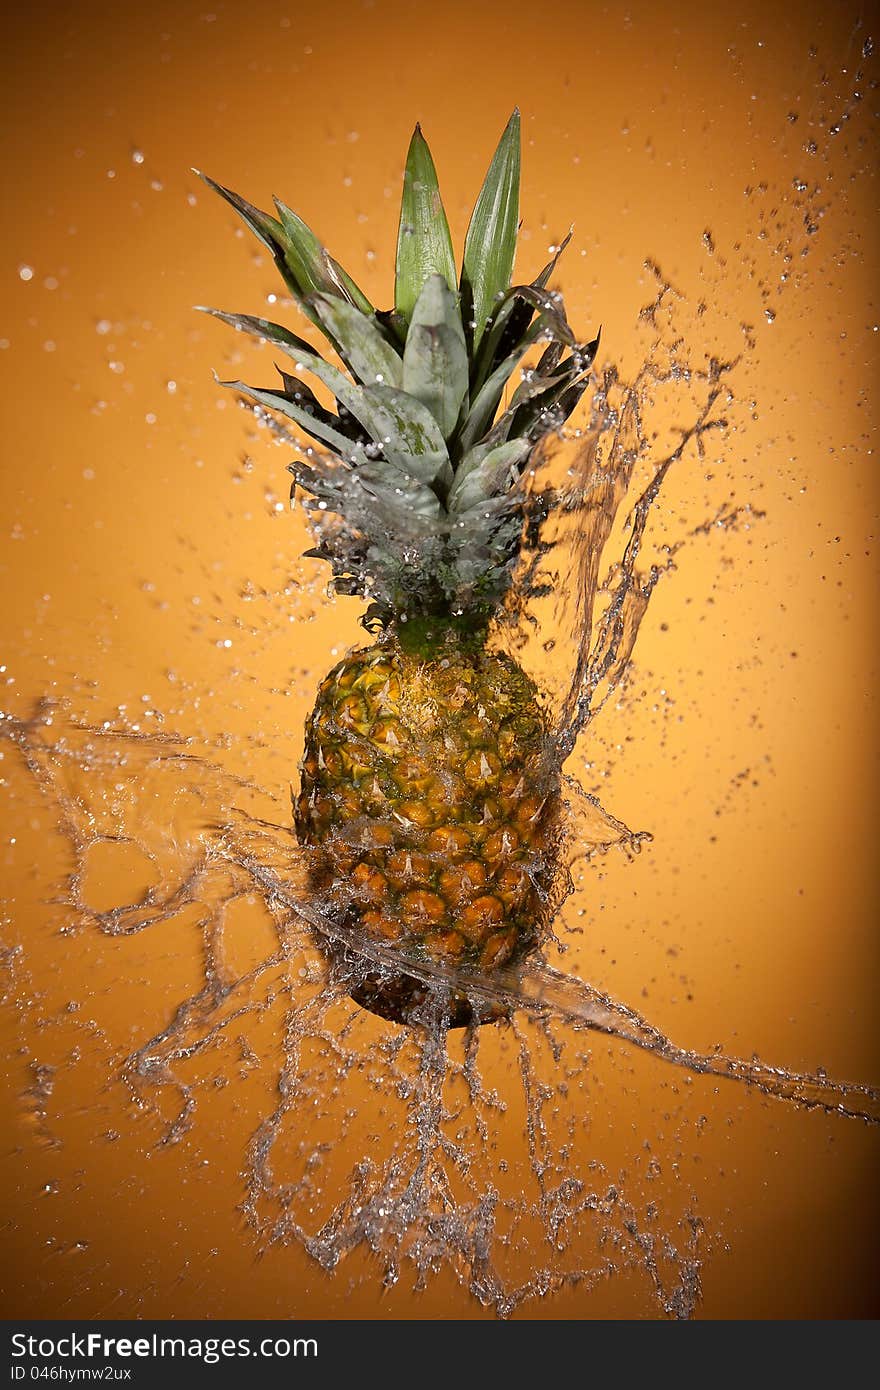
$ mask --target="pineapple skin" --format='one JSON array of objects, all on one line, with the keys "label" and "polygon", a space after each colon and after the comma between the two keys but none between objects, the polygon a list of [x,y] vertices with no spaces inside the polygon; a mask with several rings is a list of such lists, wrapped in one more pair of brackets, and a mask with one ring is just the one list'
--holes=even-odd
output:
[{"label": "pineapple skin", "polygon": [[[327,946],[332,960],[357,1003],[388,1019],[406,1023],[426,998],[426,986],[407,973],[367,972],[356,951],[355,933],[377,939],[405,960],[490,972],[518,962],[539,947],[546,934],[550,900],[559,875],[560,773],[533,682],[510,657],[450,636],[432,651],[387,632],[376,645],[350,653],[324,678],[307,724],[300,792],[293,807],[299,843],[314,848],[313,888],[341,894],[341,926],[353,932],[352,949],[338,942]],[[449,991],[448,1026],[487,1021],[504,1015],[498,1006],[473,1007],[462,993]]]}]

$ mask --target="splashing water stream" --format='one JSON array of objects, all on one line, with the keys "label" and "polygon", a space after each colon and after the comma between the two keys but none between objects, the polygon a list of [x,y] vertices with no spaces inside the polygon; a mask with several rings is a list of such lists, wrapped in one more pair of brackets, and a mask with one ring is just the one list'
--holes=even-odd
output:
[{"label": "splashing water stream", "polygon": [[[635,1010],[542,961],[531,961],[519,972],[453,978],[457,988],[509,1006],[524,1102],[529,1166],[537,1197],[502,1195],[475,1173],[473,1145],[490,1142],[506,1119],[510,1099],[486,1090],[480,1074],[480,1055],[497,1047],[498,1027],[468,1030],[462,1044],[450,1039],[429,996],[422,1028],[386,1028],[370,1067],[378,1102],[396,1094],[407,1117],[400,1141],[383,1163],[363,1155],[337,1184],[327,1172],[332,1150],[356,1150],[359,1117],[345,1107],[345,1079],[364,1070],[365,1016],[327,976],[314,936],[339,930],[306,891],[306,867],[287,827],[256,818],[237,805],[248,786],[174,738],[86,724],[61,708],[44,704],[28,722],[5,718],[2,729],[53,806],[77,863],[65,893],[67,934],[96,929],[112,938],[160,932],[195,908],[205,946],[203,986],[179,1004],[170,1022],[128,1055],[119,1072],[136,1104],[162,1115],[161,1145],[178,1143],[197,1121],[200,1088],[184,1079],[187,1065],[234,1040],[245,1064],[258,1064],[247,1039],[249,1021],[277,1008],[284,1014],[277,1104],[255,1130],[247,1156],[245,1214],[262,1242],[297,1241],[328,1271],[361,1243],[381,1259],[385,1284],[395,1284],[405,1261],[415,1269],[418,1286],[449,1262],[476,1298],[506,1316],[528,1299],[567,1286],[583,1287],[634,1264],[650,1275],[660,1305],[669,1315],[690,1316],[699,1296],[701,1221],[688,1209],[665,1282],[657,1272],[654,1237],[613,1182],[600,1192],[571,1166],[565,1145],[552,1137],[543,1110],[550,1097],[540,1052],[548,1047],[558,1068],[579,1051],[584,1033],[599,1032],[690,1072],[739,1082],[769,1098],[880,1124],[880,1089],[715,1053],[705,1056],[678,1045]],[[178,797],[197,791],[208,817],[174,840],[176,871],[172,876],[165,844],[161,882],[134,902],[99,911],[89,905],[87,860],[97,847],[130,845],[126,838],[96,832],[101,814],[81,777],[87,770],[105,780],[123,774],[147,790],[154,779],[174,779]],[[275,925],[275,947],[242,975],[229,968],[223,930],[235,904],[255,892]],[[553,1256],[523,1284],[505,1279],[500,1254],[511,1240],[508,1221],[534,1243],[534,1222]],[[600,1221],[599,1250],[616,1230],[614,1255],[586,1266],[564,1263],[579,1223]],[[47,1143],[53,1142],[48,1112],[53,1085],[52,1068],[37,1067],[26,1100]],[[595,844],[638,840],[588,804]],[[26,966],[11,951],[6,958],[12,998],[30,989]],[[366,937],[358,944],[366,959],[394,970],[394,955]],[[442,982],[442,967],[412,967],[429,985]],[[299,1131],[304,1113],[310,1118],[291,1163],[289,1130]],[[449,1135],[450,1115],[472,1126],[462,1141]],[[158,1092],[178,1096],[170,1115],[157,1101]],[[450,1106],[446,1093],[456,1084],[467,1096]]]},{"label": "splashing water stream", "polygon": [[[449,1262],[476,1298],[503,1315],[562,1286],[585,1285],[634,1263],[648,1273],[663,1311],[688,1317],[699,1299],[701,1221],[690,1208],[680,1217],[678,1244],[663,1236],[673,1275],[658,1274],[655,1237],[615,1185],[599,1194],[568,1164],[566,1145],[550,1134],[544,1111],[550,1092],[535,1053],[548,1047],[558,1068],[589,1032],[601,1033],[691,1073],[738,1082],[769,1098],[880,1124],[880,1089],[681,1046],[629,1006],[539,958],[486,976],[422,964],[411,968],[429,987],[451,984],[474,999],[499,1002],[512,1012],[509,1028],[517,1054],[534,1199],[500,1192],[474,1173],[473,1143],[486,1144],[510,1102],[484,1089],[478,1059],[493,1045],[472,1028],[461,1045],[446,1036],[441,990],[428,996],[421,1028],[386,1030],[372,1064],[377,1095],[397,1095],[404,1109],[403,1140],[380,1162],[365,1155],[332,1182],[333,1147],[352,1148],[361,1119],[345,1107],[345,1078],[364,1067],[363,1018],[324,965],[319,941],[339,934],[331,904],[308,889],[308,862],[283,814],[274,823],[241,805],[260,789],[227,770],[193,739],[87,719],[69,707],[44,700],[27,720],[6,716],[0,726],[49,804],[76,863],[64,894],[67,934],[89,929],[117,938],[161,928],[193,911],[204,942],[203,985],[178,1005],[169,1024],[132,1051],[120,1072],[138,1106],[154,1107],[156,1091],[176,1093],[179,1105],[165,1121],[162,1144],[178,1142],[197,1121],[198,1090],[182,1076],[188,1064],[236,1036],[247,1057],[247,1020],[277,1008],[284,1014],[277,1104],[251,1137],[244,1211],[263,1242],[297,1241],[328,1271],[361,1244],[381,1260],[385,1284],[395,1284],[405,1261],[415,1270],[417,1288]],[[652,593],[685,542],[664,545],[664,560],[641,575],[637,565],[652,512],[668,473],[691,451],[704,454],[708,432],[724,429],[718,402],[730,399],[730,367],[716,362],[700,373],[686,367],[680,340],[661,374],[657,363],[668,337],[657,330],[659,310],[673,293],[658,274],[658,293],[643,319],[655,335],[644,367],[631,385],[608,367],[596,392],[590,426],[567,447],[556,512],[558,534],[527,561],[528,586],[520,586],[516,630],[540,631],[524,617],[537,594],[560,591],[552,576],[572,569],[578,576],[569,630],[571,683],[559,686],[555,739],[562,759],[623,679]],[[173,783],[170,802],[190,809],[172,828],[152,826],[152,842],[105,828],[104,792],[121,778],[138,786],[142,802],[155,779]],[[570,777],[566,781],[571,862],[617,847],[634,855],[648,836],[628,830]],[[98,908],[90,898],[88,861],[101,847],[145,851],[154,882],[132,902]],[[699,406],[675,448],[656,461],[644,421],[652,389],[685,379],[698,383]],[[225,957],[224,929],[231,910],[255,894],[273,923],[274,941],[267,955],[239,974]],[[505,1278],[500,1254],[515,1232],[555,1253],[524,1283]],[[600,1217],[599,1251],[614,1230],[614,1255],[585,1266],[562,1259],[574,1242],[559,1235]],[[625,545],[599,586],[599,564],[636,470],[648,458],[649,475],[629,506]],[[394,949],[346,931],[345,942],[368,964],[395,972]],[[52,1078],[40,1070],[26,1099],[44,1130]],[[756,512],[739,508],[693,529],[690,539],[736,526]],[[291,1166],[288,1131],[307,1110],[311,1123]],[[312,1135],[315,1107],[334,1133],[333,1145]],[[462,1139],[449,1134],[449,1119],[467,1116],[471,1127]],[[466,1095],[451,1107],[447,1092],[456,1084]],[[282,1178],[275,1169],[281,1152],[290,1171]],[[518,657],[528,659],[528,641],[518,641]]]}]

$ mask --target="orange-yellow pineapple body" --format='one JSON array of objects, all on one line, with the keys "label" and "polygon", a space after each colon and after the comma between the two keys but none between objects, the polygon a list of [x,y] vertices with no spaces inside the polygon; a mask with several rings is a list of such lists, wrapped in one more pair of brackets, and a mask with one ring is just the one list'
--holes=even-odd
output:
[{"label": "orange-yellow pineapple body", "polygon": [[[300,842],[319,848],[315,879],[343,890],[342,925],[390,946],[399,959],[487,972],[523,958],[541,942],[547,917],[546,904],[555,881],[559,802],[559,774],[533,684],[513,659],[453,640],[427,654],[406,650],[388,635],[374,646],[348,655],[324,679],[307,726],[301,790],[295,808]],[[405,1020],[426,993],[417,979],[364,970],[352,992],[360,1003],[387,1017]],[[452,994],[451,1022],[468,1022],[474,1013],[463,996]],[[342,947],[336,953],[343,965],[355,959]]]}]

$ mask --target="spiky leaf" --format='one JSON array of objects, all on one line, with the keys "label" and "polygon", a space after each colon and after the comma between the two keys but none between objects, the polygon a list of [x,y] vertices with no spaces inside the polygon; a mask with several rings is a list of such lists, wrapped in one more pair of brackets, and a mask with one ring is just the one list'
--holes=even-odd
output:
[{"label": "spiky leaf", "polygon": [[405,392],[391,387],[377,385],[362,388],[364,403],[360,411],[352,406],[352,411],[376,441],[381,444],[386,458],[398,467],[407,471],[429,485],[445,490],[452,482],[452,470],[445,442],[437,422],[425,406]]},{"label": "spiky leaf", "polygon": [[512,480],[518,476],[519,469],[531,451],[532,446],[528,440],[516,439],[497,445],[479,445],[462,460],[447,502],[450,513],[461,514],[506,490]]},{"label": "spiky leaf", "polygon": [[423,403],[436,420],[445,439],[449,438],[456,426],[468,387],[468,360],[464,334],[456,296],[450,290],[442,275],[432,274],[427,279],[415,304],[403,356],[403,390]]},{"label": "spiky leaf", "polygon": [[387,522],[396,515],[407,528],[415,528],[416,534],[432,535],[441,516],[441,504],[433,492],[413,478],[399,478],[393,488],[389,486],[388,472],[380,464],[367,462],[350,468],[322,461],[307,463],[297,460],[288,466],[298,484],[327,504],[325,509],[344,515],[348,521],[363,530],[377,543],[395,545],[395,528]]},{"label": "spiky leaf", "polygon": [[498,144],[473,212],[466,238],[461,283],[463,305],[473,322],[473,352],[477,350],[488,320],[496,309],[499,299],[510,287],[514,260],[518,218],[520,171],[520,116],[517,108],[512,115]]},{"label": "spiky leaf", "polygon": [[[468,229],[457,305],[454,255],[430,151],[417,127],[408,152],[398,241],[394,311],[378,313],[297,214],[279,202],[280,221],[211,182],[271,252],[302,311],[326,334],[347,369],[341,371],[306,342],[266,319],[218,313],[226,322],[283,350],[295,363],[277,390],[253,388],[239,381],[226,384],[286,418],[318,443],[292,466],[319,543],[313,553],[329,561],[339,592],[370,596],[370,622],[426,612],[492,612],[504,597],[521,549],[524,523],[535,523],[522,485],[523,471],[541,439],[564,422],[582,394],[596,345],[579,346],[567,323],[561,299],[546,292],[556,255],[531,285],[511,287],[519,203],[519,116],[515,111],[497,147]],[[500,401],[524,354],[540,339],[548,340],[536,366],[531,364],[505,410]],[[338,413],[327,403],[318,381],[334,395]]]},{"label": "spiky leaf", "polygon": [[209,176],[197,169],[192,170],[209,187],[231,205],[261,242],[275,255],[284,255],[284,237],[282,225],[269,214],[265,213],[231,190],[221,185]]},{"label": "spiky leaf", "polygon": [[340,293],[351,303],[365,314],[371,314],[375,312],[371,302],[344,268],[325,250],[326,263],[330,277]]},{"label": "spiky leaf", "polygon": [[305,396],[300,402],[295,397],[295,393],[288,391],[283,392],[253,387],[239,380],[220,381],[224,387],[238,391],[266,407],[282,414],[291,419],[316,440],[331,447],[341,458],[353,461],[365,460],[366,456],[363,445],[349,438],[331,423],[334,418],[326,414],[322,417],[310,407]]},{"label": "spiky leaf", "polygon": [[306,382],[298,375],[291,375],[278,366],[284,385],[285,393],[296,403],[319,419],[341,431],[344,436],[354,441],[365,444],[369,441],[366,433],[353,416],[343,408],[338,416],[323,407]]},{"label": "spiky leaf", "polygon": [[447,449],[438,425],[426,407],[402,391],[385,385],[359,386],[313,351],[308,345],[284,328],[265,319],[244,315],[236,315],[213,309],[204,309],[209,313],[241,331],[275,344],[294,359],[298,368],[306,368],[332,391],[336,398],[362,425],[389,462],[430,486],[448,487],[452,474]]},{"label": "spiky leaf", "polygon": [[259,209],[237,194],[198,170],[193,170],[211,189],[229,203],[272,255],[290,292],[305,315],[320,327],[320,321],[314,311],[306,302],[307,296],[317,287],[347,299],[365,313],[372,313],[372,307],[366,297],[344,269],[335,261],[301,220],[285,208],[290,227]]},{"label": "spiky leaf", "polygon": [[536,370],[523,380],[513,396],[507,413],[513,416],[511,431],[516,436],[527,434],[534,439],[537,425],[546,420],[546,429],[554,428],[565,421],[572,412],[584,391],[599,343],[599,336],[587,345],[576,345],[569,356],[560,362],[556,352],[545,352]]},{"label": "spiky leaf", "polygon": [[[550,338],[550,348],[544,354],[537,368],[518,389],[511,404],[517,403],[546,388],[548,383],[543,379],[558,362],[564,348],[572,349],[571,373],[588,365],[592,358],[582,361],[578,354],[596,352],[593,344],[582,350],[576,343],[559,298],[549,294],[536,283],[528,286],[516,286],[509,290],[498,317],[512,305],[524,304],[527,310],[524,331],[519,338],[511,339],[513,346],[509,354],[499,362],[477,391],[459,437],[460,448],[467,450],[479,440],[492,422],[505,385],[529,346],[542,337]],[[528,321],[536,309],[540,316],[530,327]],[[506,332],[502,340],[509,341]]]},{"label": "spiky leaf", "polygon": [[510,433],[528,438],[535,441],[552,430],[560,428],[572,412],[586,387],[588,372],[565,371],[557,374],[544,383],[529,383],[531,388],[526,396],[510,407],[506,414],[510,418]]},{"label": "spiky leaf", "polygon": [[258,339],[270,342],[279,347],[296,362],[298,367],[308,369],[357,417],[357,412],[351,403],[359,389],[340,370],[328,363],[305,342],[280,325],[261,317],[234,314],[207,307],[197,306],[202,311],[214,316],[236,329]]},{"label": "spiky leaf", "polygon": [[371,384],[379,380],[395,387],[403,386],[403,365],[399,355],[387,340],[373,318],[365,314],[344,300],[326,295],[316,295],[313,301],[314,307],[322,323],[336,343],[343,358],[360,381]]},{"label": "spiky leaf", "polygon": [[306,299],[317,292],[347,298],[363,312],[369,314],[373,311],[370,302],[351,278],[328,253],[320,241],[303,220],[276,197],[276,204],[286,240],[285,261],[299,288],[299,295]]},{"label": "spiky leaf", "polygon": [[396,259],[395,309],[405,325],[409,323],[417,300],[428,277],[435,274],[442,276],[449,289],[454,289],[456,282],[455,260],[449,228],[439,189],[435,166],[428,146],[422,135],[420,126],[416,125],[410,144],[405,167]]},{"label": "spiky leaf", "polygon": [[483,435],[493,420],[505,385],[537,334],[537,328],[533,333],[527,334],[510,355],[501,362],[481,388],[472,403],[459,438],[460,447],[464,450],[470,449]]},{"label": "spiky leaf", "polygon": [[[515,294],[515,287],[508,294],[494,316],[493,320],[480,345],[474,381],[474,389],[480,387],[492,370],[512,352],[528,330],[535,311],[534,306]],[[560,257],[570,242],[572,233],[569,231],[537,277],[533,280],[528,288],[539,290],[545,289]]]},{"label": "spiky leaf", "polygon": [[260,210],[236,193],[220,184],[199,170],[193,170],[212,190],[230,204],[260,241],[271,253],[288,289],[301,308],[315,321],[315,316],[303,304],[303,290],[297,277],[287,260],[287,254],[289,249],[287,236],[281,223],[270,215]]}]

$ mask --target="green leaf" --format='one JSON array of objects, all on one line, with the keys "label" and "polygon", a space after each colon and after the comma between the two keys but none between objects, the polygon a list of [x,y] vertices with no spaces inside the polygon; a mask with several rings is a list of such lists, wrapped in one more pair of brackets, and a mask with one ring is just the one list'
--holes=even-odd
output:
[{"label": "green leaf", "polygon": [[293,359],[299,368],[306,368],[334,393],[336,398],[363,426],[390,464],[431,486],[436,484],[445,489],[451,481],[452,473],[446,446],[438,425],[426,407],[400,390],[385,385],[359,386],[322,358],[300,339],[281,326],[262,318],[232,314],[213,309],[203,309],[238,330],[277,345]]},{"label": "green leaf", "polygon": [[401,351],[407,335],[407,322],[392,308],[391,310],[375,310],[376,321],[386,334],[389,340],[397,340]]},{"label": "green leaf", "polygon": [[[505,297],[481,343],[472,389],[478,389],[498,364],[509,355],[528,330],[534,314],[534,307],[515,294],[518,287],[514,287]],[[536,290],[545,289],[560,257],[570,242],[572,234],[570,230],[529,288]]]},{"label": "green leaf", "polygon": [[537,369],[532,373],[525,374],[510,400],[509,409],[513,409],[549,392],[555,395],[562,394],[554,390],[558,386],[567,387],[578,375],[580,369],[574,359],[568,358],[558,372],[543,374]]},{"label": "green leaf", "polygon": [[507,490],[509,483],[519,476],[520,467],[531,451],[532,445],[526,439],[516,439],[500,444],[478,445],[465,458],[459,468],[447,502],[448,511],[460,514]]},{"label": "green leaf", "polygon": [[564,365],[567,369],[547,379],[524,384],[523,395],[513,402],[502,418],[509,421],[508,433],[535,441],[555,429],[560,429],[577,404],[588,382],[590,372],[581,370],[570,360]]},{"label": "green leaf", "polygon": [[498,299],[510,288],[514,259],[518,219],[520,171],[520,118],[518,108],[512,115],[499,142],[474,209],[466,238],[461,282],[463,317],[473,320],[473,352],[477,349],[488,320],[496,310]]},{"label": "green leaf", "polygon": [[457,596],[467,604],[479,600],[480,595],[489,596],[492,608],[510,584],[511,572],[520,548],[523,526],[522,498],[508,494],[485,501],[458,515],[450,534],[450,547],[453,557]]},{"label": "green leaf", "polygon": [[451,291],[456,287],[456,273],[454,255],[447,219],[441,199],[435,167],[429,148],[421,133],[420,125],[416,125],[410,144],[405,167],[396,259],[395,306],[398,314],[408,324],[425,282],[430,275],[440,274]]},{"label": "green leaf", "polygon": [[382,448],[389,462],[431,486],[438,486],[445,491],[451,484],[453,476],[445,441],[436,420],[426,407],[405,392],[386,386],[362,387],[363,403],[359,409],[352,406],[352,411]]},{"label": "green leaf", "polygon": [[306,302],[306,298],[317,290],[343,297],[367,314],[374,312],[372,306],[349,275],[329,254],[310,230],[300,219],[282,204],[278,204],[282,217],[281,221],[255,207],[239,195],[199,171],[193,170],[206,184],[232,206],[262,243],[270,251],[287,286],[300,308],[310,320],[320,326],[318,317]]},{"label": "green leaf", "polygon": [[198,169],[191,170],[212,189],[232,206],[258,238],[274,255],[282,252],[284,243],[282,226],[276,219],[256,208],[239,195],[221,185]]},{"label": "green leaf", "polygon": [[513,396],[506,414],[512,416],[511,431],[515,436],[527,436],[534,439],[551,429],[560,427],[573,411],[586,387],[590,369],[599,346],[599,335],[586,345],[575,344],[568,357],[561,361],[557,352],[558,339],[546,350],[535,371],[522,381]]},{"label": "green leaf", "polygon": [[270,409],[277,411],[294,421],[313,438],[331,447],[341,458],[353,461],[366,460],[364,446],[347,437],[308,407],[307,398],[298,403],[294,398],[295,393],[288,391],[282,392],[256,388],[238,380],[219,382],[226,388],[238,391]]},{"label": "green leaf", "polygon": [[567,320],[561,294],[546,291],[536,285],[516,286],[509,293],[512,298],[525,301],[540,313],[542,326],[550,336],[576,350],[577,342]]},{"label": "green leaf", "polygon": [[521,341],[513,352],[499,364],[478,392],[472,404],[459,437],[459,447],[465,451],[473,447],[491,424],[499,404],[504,387],[525,353],[537,336],[541,328],[537,325]]},{"label": "green leaf", "polygon": [[374,308],[367,297],[352,278],[344,269],[325,249],[324,253],[330,277],[338,287],[342,296],[363,313],[368,315],[375,313]]},{"label": "green leaf", "polygon": [[291,375],[282,368],[277,367],[284,383],[284,391],[287,396],[317,419],[332,427],[341,431],[344,436],[353,441],[365,444],[369,441],[366,433],[352,415],[347,411],[337,416],[323,407],[301,375]]},{"label": "green leaf", "polygon": [[418,517],[434,520],[441,516],[442,506],[435,493],[411,473],[401,471],[382,460],[373,460],[367,454],[362,444],[347,438],[293,398],[294,393],[263,390],[239,381],[226,381],[220,383],[293,420],[315,439],[330,446],[338,457],[331,464],[319,458],[308,464],[298,461],[290,467],[299,484],[318,497],[335,504],[351,521],[355,521],[359,505],[370,499],[374,513],[377,501],[383,506],[382,531],[383,536],[393,536],[395,529],[395,512],[403,508]]},{"label": "green leaf", "polygon": [[325,361],[308,344],[281,326],[261,317],[233,314],[211,308],[196,306],[200,311],[208,313],[233,327],[258,339],[270,342],[279,347],[301,367],[305,367],[329,388],[333,393],[353,414],[357,414],[350,404],[350,399],[359,389],[338,369]]},{"label": "green leaf", "polygon": [[317,292],[348,299],[363,312],[372,314],[372,306],[353,281],[332,258],[310,228],[277,197],[275,201],[286,240],[285,261],[300,288],[300,295],[306,299]]},{"label": "green leaf", "polygon": [[432,274],[427,279],[414,307],[403,358],[403,389],[426,406],[436,420],[445,439],[449,438],[456,427],[468,387],[468,360],[463,328],[455,294],[451,292],[442,275]]},{"label": "green leaf", "polygon": [[199,170],[193,170],[208,186],[232,206],[249,228],[272,254],[285,282],[295,299],[300,302],[302,298],[302,292],[295,276],[286,261],[287,238],[282,225],[275,218],[255,207],[233,191],[221,185]]},{"label": "green leaf", "polygon": [[357,468],[354,475],[369,494],[386,508],[383,529],[373,528],[370,538],[375,542],[385,542],[400,557],[397,547],[400,529],[399,524],[395,525],[395,517],[399,517],[401,506],[411,515],[429,521],[439,520],[443,512],[443,506],[434,492],[426,485],[411,475],[393,474],[389,477],[389,471],[382,461],[370,462]]},{"label": "green leaf", "polygon": [[389,343],[374,320],[344,300],[326,295],[316,295],[313,300],[314,307],[324,327],[337,344],[341,355],[356,377],[366,384],[372,384],[378,379],[398,388],[403,384],[404,369],[399,355]]},{"label": "green leaf", "polygon": [[422,534],[431,534],[442,513],[441,503],[433,492],[415,479],[394,475],[389,480],[388,471],[375,463],[357,464],[354,468],[317,460],[309,464],[296,460],[289,467],[299,485],[327,503],[326,509],[344,516],[349,525],[361,530],[374,541],[394,549],[394,536],[400,532],[403,515],[408,530],[414,528]]},{"label": "green leaf", "polygon": [[[518,338],[510,338],[514,345],[509,355],[500,361],[476,393],[458,441],[460,449],[468,450],[480,439],[494,418],[505,384],[525,352],[537,339],[550,338],[550,345],[529,380],[518,387],[511,404],[520,403],[548,386],[550,372],[555,369],[564,348],[569,348],[572,354],[567,367],[570,375],[590,364],[599,341],[583,348],[579,347],[568,324],[560,298],[547,292],[536,282],[528,286],[516,286],[509,290],[492,331],[493,335],[503,313],[511,306],[526,306],[525,328]],[[529,321],[536,309],[539,316],[529,327]],[[502,341],[509,341],[506,332]]]}]

